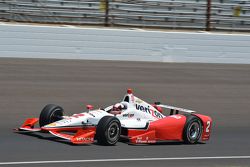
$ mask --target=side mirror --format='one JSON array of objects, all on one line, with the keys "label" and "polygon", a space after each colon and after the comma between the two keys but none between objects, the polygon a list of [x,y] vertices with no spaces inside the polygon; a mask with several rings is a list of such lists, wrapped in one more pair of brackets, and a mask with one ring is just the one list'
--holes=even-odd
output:
[{"label": "side mirror", "polygon": [[91,105],[86,105],[86,108],[89,110],[93,110],[95,108]]}]

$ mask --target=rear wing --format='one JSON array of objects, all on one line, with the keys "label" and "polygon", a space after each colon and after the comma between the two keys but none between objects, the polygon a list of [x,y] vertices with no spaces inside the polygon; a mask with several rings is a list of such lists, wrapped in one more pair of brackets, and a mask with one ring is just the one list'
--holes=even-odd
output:
[{"label": "rear wing", "polygon": [[160,105],[156,105],[163,108],[170,109],[171,113],[170,114],[171,116],[174,112],[175,110],[176,114],[177,114],[180,112],[178,111],[188,113],[192,113],[197,112],[192,110],[176,107],[167,105],[159,104]]}]

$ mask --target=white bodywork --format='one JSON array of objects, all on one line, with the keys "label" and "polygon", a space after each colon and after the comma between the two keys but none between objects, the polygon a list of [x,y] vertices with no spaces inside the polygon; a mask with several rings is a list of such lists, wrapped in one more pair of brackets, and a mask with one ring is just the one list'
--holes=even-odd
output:
[{"label": "white bodywork", "polygon": [[[127,93],[121,103],[125,105],[126,109],[122,110],[121,114],[119,114],[115,115],[121,122],[121,126],[125,128],[145,128],[148,122],[153,121],[164,118],[165,116],[161,113],[154,107],[146,102],[136,97],[131,93]],[[77,126],[75,127],[84,126],[95,126],[98,124],[99,120],[105,116],[115,116],[112,114],[108,113],[112,110],[113,106],[109,106],[104,109],[90,110],[92,111],[84,112],[79,114],[75,114],[71,116],[65,116],[62,120],[46,125],[45,128],[55,128],[64,127],[64,128]],[[166,105],[157,105],[164,108],[172,109],[185,112],[195,112],[190,110],[179,108],[174,107]]]}]

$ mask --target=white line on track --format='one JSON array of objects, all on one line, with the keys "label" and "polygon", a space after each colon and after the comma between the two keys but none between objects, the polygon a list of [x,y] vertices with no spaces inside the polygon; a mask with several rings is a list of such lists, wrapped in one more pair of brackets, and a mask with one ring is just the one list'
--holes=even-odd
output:
[{"label": "white line on track", "polygon": [[113,162],[132,161],[156,161],[163,160],[161,161],[174,160],[199,160],[218,159],[250,159],[250,156],[216,156],[214,157],[182,157],[164,158],[140,158],[122,159],[98,159],[80,160],[65,160],[47,161],[29,161],[11,162],[0,162],[0,165],[13,165],[30,164],[43,164],[62,163],[76,163],[95,162]]}]

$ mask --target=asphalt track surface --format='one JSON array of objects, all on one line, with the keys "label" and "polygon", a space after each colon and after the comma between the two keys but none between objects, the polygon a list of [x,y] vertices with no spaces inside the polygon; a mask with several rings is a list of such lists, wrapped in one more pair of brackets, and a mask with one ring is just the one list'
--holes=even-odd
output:
[{"label": "asphalt track surface", "polygon": [[[119,166],[142,166],[146,167],[181,166],[188,166],[192,167],[199,166],[215,167],[226,166],[250,166],[250,158],[229,158],[233,156],[250,156],[250,65],[197,64],[192,64],[129,62],[103,61],[65,60],[14,59],[13,59],[0,58],[0,112],[1,116],[0,127],[0,166],[61,166],[94,166],[98,167]],[[127,88],[133,88],[135,95],[149,102],[161,101],[161,102],[198,111],[203,114],[210,115],[214,121],[211,140],[204,144],[189,145],[173,142],[165,142],[152,145],[129,145],[121,141],[115,146],[101,146],[96,144],[75,146],[47,134],[35,135],[26,135],[14,133],[12,129],[20,126],[26,117],[37,117],[45,104],[54,103],[63,106],[67,114],[79,113],[84,110],[86,104],[91,104],[97,107],[107,106],[121,100]],[[27,164],[2,164],[6,162],[24,162],[43,161],[43,163]],[[227,158],[179,159],[170,159],[172,158],[195,157],[222,157],[227,156]],[[44,161],[58,161],[63,160],[84,160],[80,162],[44,163]],[[131,158],[166,158],[162,160],[158,159],[131,161]],[[98,161],[102,159],[113,159],[109,161]],[[85,160],[99,160],[97,161],[83,161]],[[116,159],[124,159],[119,161]]]}]

